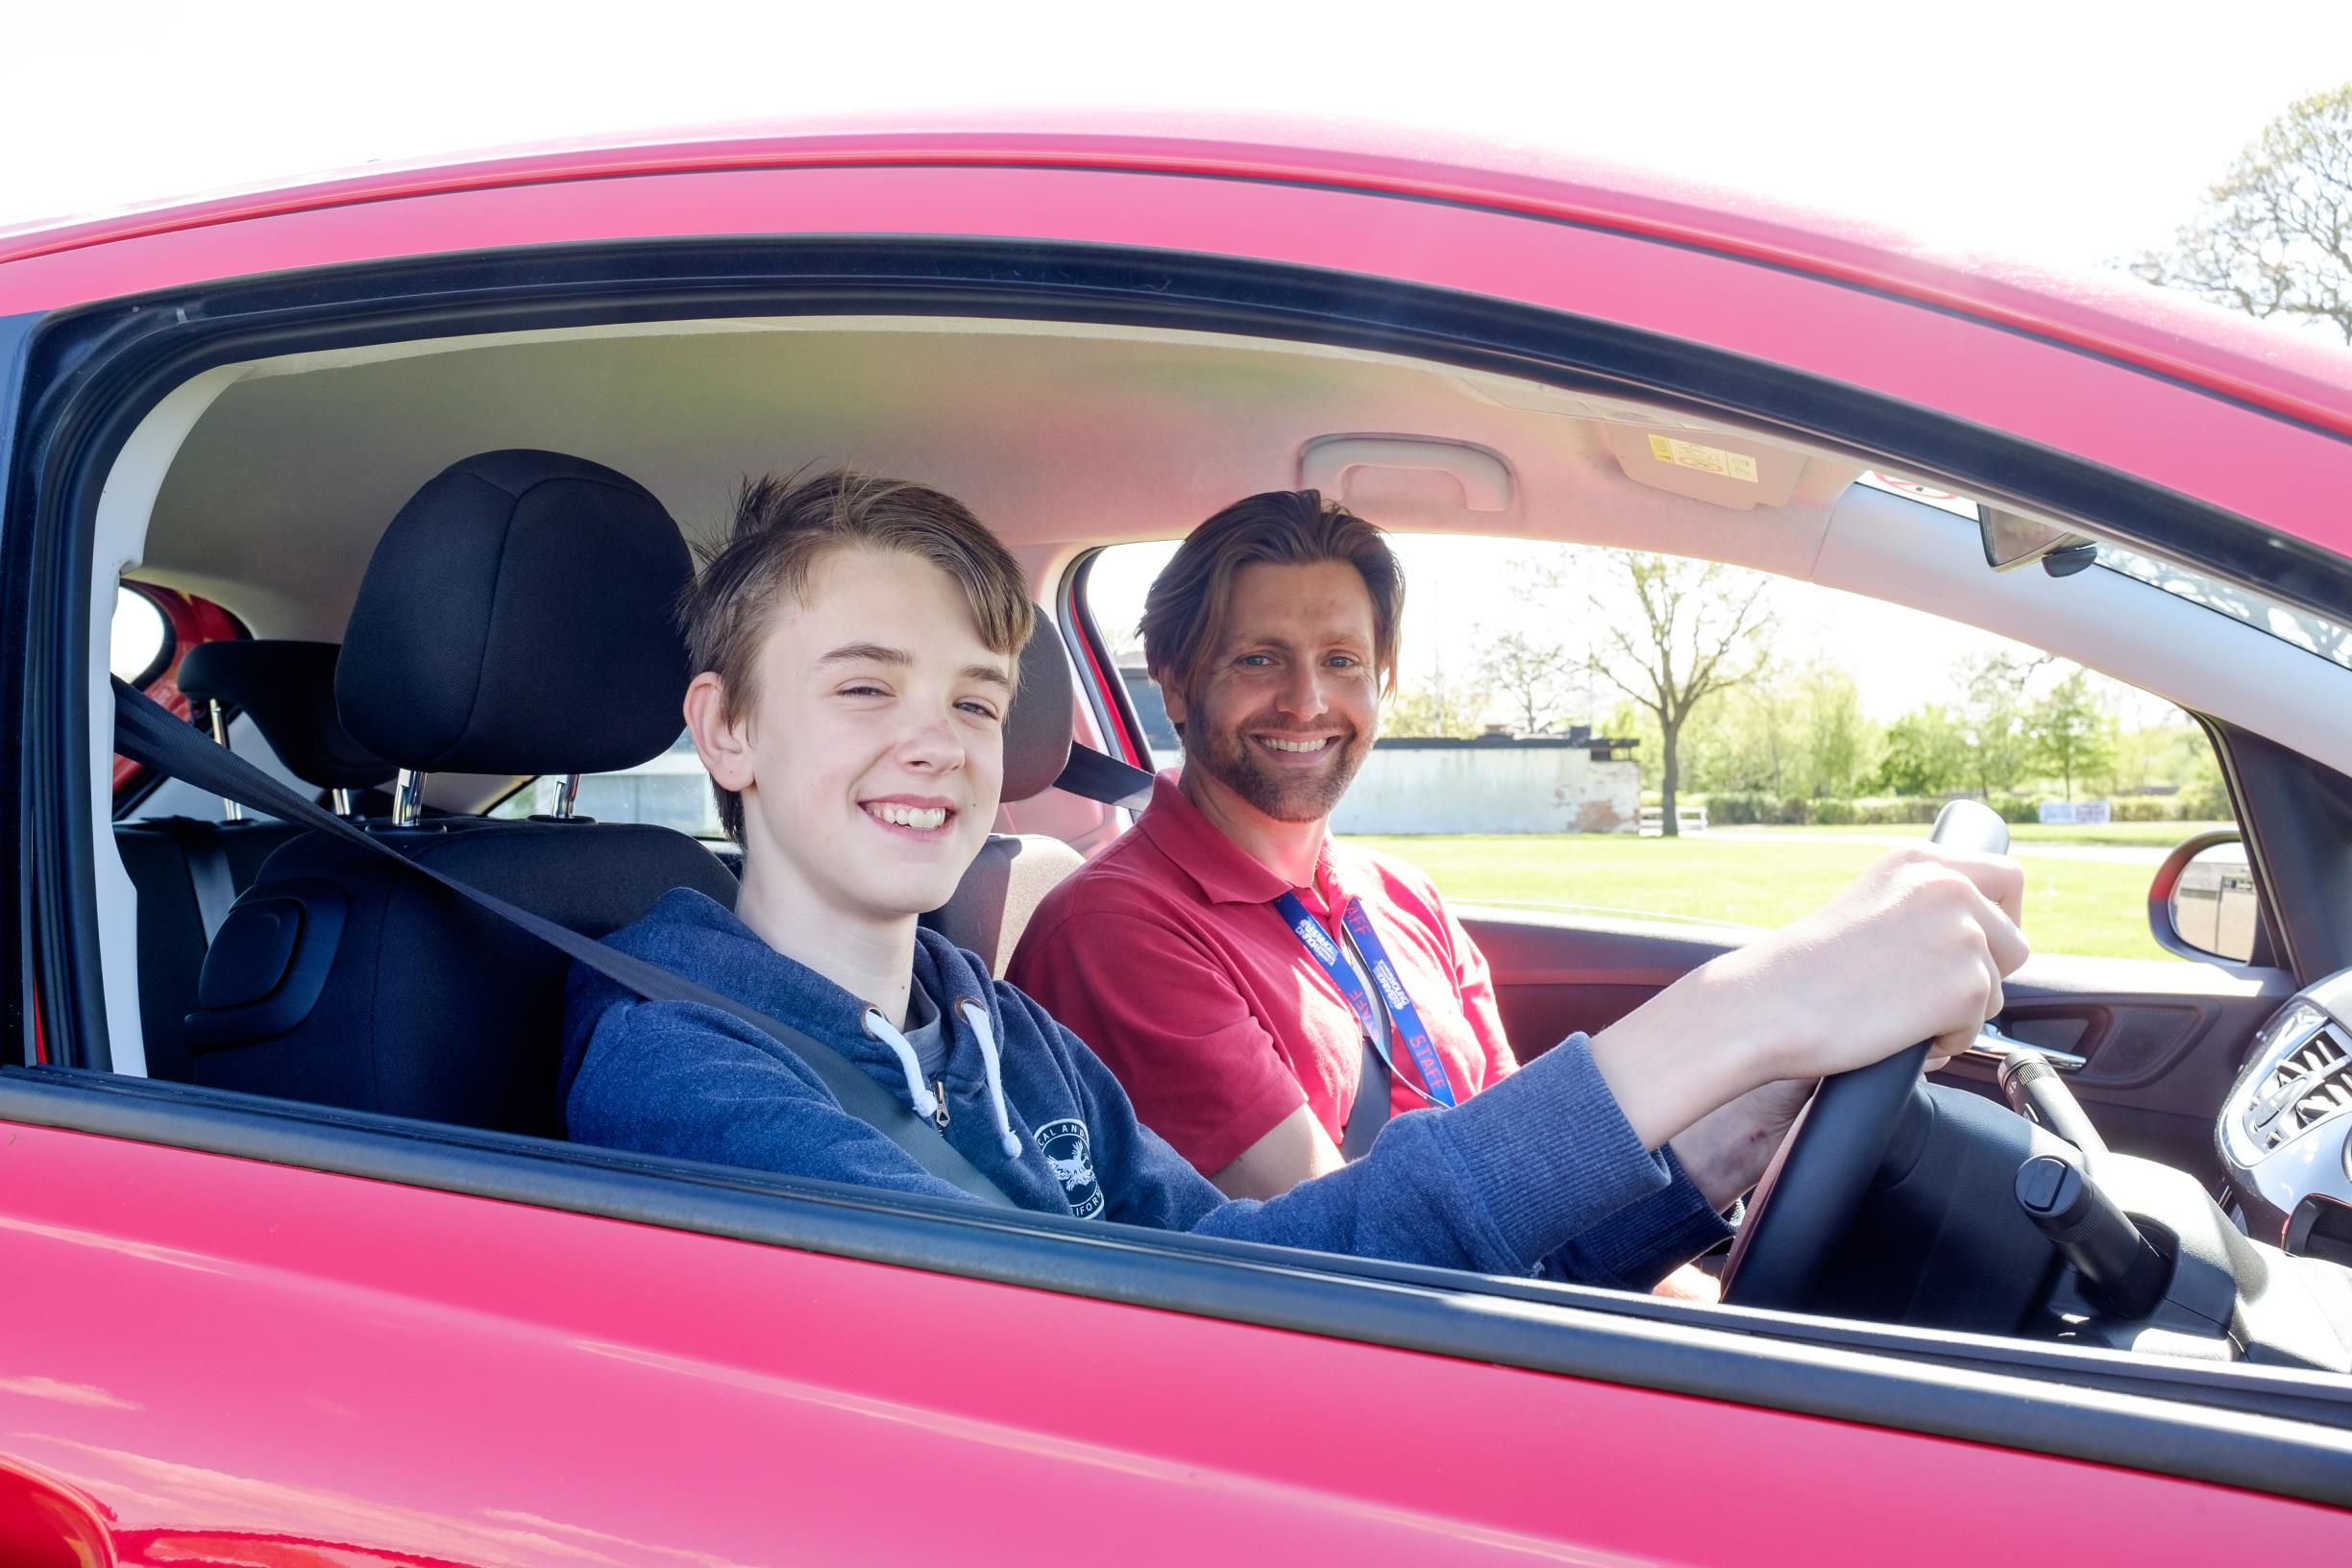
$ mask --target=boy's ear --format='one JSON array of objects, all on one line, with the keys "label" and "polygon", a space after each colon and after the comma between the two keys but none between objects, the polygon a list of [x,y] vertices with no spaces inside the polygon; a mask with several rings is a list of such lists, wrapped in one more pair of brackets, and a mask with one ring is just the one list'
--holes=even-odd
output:
[{"label": "boy's ear", "polygon": [[747,716],[732,723],[725,718],[725,691],[720,676],[712,671],[698,674],[690,684],[684,699],[685,722],[700,759],[716,785],[740,794],[752,784]]}]

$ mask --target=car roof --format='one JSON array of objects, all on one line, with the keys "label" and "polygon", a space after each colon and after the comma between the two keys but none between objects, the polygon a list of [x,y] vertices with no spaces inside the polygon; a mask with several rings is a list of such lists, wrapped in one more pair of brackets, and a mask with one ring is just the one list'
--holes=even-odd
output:
[{"label": "car roof", "polygon": [[1942,254],[1889,228],[1630,166],[1392,125],[1221,116],[1040,115],[943,117],[923,128],[850,121],[695,130],[596,138],[381,166],[83,219],[0,229],[0,266],[154,235],[307,210],[463,191],[660,174],[858,166],[1062,167],[1301,184],[1469,206],[1629,233],[1815,276],[2052,339],[2345,436],[2352,436],[2352,354],[2315,332],[2260,323],[2122,274],[2075,273],[1998,257]]}]

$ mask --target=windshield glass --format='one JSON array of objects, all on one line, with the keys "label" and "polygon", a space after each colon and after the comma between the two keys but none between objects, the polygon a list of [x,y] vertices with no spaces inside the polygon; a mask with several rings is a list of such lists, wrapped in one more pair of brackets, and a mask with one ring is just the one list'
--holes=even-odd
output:
[{"label": "windshield glass", "polygon": [[2168,561],[2103,541],[2098,545],[2097,565],[2122,574],[2255,627],[2340,667],[2352,668],[2352,632],[2343,625],[2301,610],[2288,608],[2262,596]]}]

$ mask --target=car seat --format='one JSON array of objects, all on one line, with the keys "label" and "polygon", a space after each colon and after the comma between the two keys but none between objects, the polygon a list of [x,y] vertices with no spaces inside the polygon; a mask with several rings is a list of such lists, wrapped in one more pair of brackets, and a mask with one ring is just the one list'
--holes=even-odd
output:
[{"label": "car seat", "polygon": [[[355,741],[402,770],[400,798],[412,805],[430,772],[562,776],[629,768],[661,753],[678,733],[688,669],[673,608],[692,567],[679,528],[649,491],[610,468],[552,453],[512,450],[468,457],[429,480],[391,522],[366,571],[335,672],[337,710]],[[184,1032],[197,1084],[512,1132],[556,1135],[563,956],[435,885],[322,834],[305,833],[272,855],[213,940]],[[411,809],[369,830],[390,835],[411,857],[595,938],[638,919],[665,891],[685,885],[731,904],[735,880],[700,843],[665,827],[557,819],[418,818]]]}]

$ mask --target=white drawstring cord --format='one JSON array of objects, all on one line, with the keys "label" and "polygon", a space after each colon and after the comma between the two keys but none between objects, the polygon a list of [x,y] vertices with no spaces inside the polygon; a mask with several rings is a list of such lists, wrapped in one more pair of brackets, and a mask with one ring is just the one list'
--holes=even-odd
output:
[{"label": "white drawstring cord", "polygon": [[993,1116],[999,1132],[1001,1147],[1007,1158],[1017,1162],[1021,1154],[1021,1145],[1011,1128],[1002,1087],[999,1052],[986,1010],[975,1000],[965,998],[958,1001],[957,1006],[975,1035],[981,1048]]},{"label": "white drawstring cord", "polygon": [[866,1010],[863,1019],[864,1027],[870,1037],[880,1041],[892,1048],[904,1070],[911,1098],[918,1114],[929,1117],[937,1115],[939,1101],[922,1078],[919,1061],[912,1044],[874,1009],[870,1007]]}]

